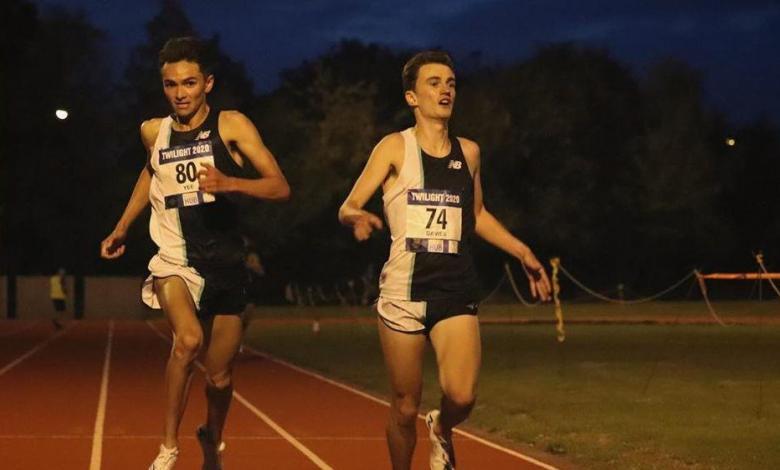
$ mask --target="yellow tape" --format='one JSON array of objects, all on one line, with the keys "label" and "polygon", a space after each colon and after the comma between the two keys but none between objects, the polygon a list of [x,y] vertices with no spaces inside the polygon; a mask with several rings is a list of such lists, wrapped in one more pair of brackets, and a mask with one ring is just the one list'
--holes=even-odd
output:
[{"label": "yellow tape", "polygon": [[552,267],[552,280],[553,296],[555,308],[555,313],[557,321],[556,329],[558,342],[563,342],[565,339],[565,335],[563,314],[561,304],[559,299],[560,287],[558,277],[560,262],[560,258],[556,257],[549,260]]}]

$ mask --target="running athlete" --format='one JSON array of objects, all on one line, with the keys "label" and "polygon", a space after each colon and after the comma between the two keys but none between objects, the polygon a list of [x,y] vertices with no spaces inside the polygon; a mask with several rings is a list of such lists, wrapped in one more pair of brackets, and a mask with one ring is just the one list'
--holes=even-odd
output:
[{"label": "running athlete", "polygon": [[448,127],[456,96],[454,67],[449,55],[439,51],[425,51],[417,54],[406,63],[402,73],[405,100],[414,113],[416,125],[401,132],[388,135],[379,142],[339,212],[339,221],[352,227],[356,240],[363,241],[384,224],[379,217],[362,209],[380,185],[383,189],[383,204],[392,240],[388,259],[380,275],[380,295],[376,304],[379,334],[392,391],[390,414],[386,432],[391,460],[394,470],[409,469],[416,441],[415,425],[422,389],[422,364],[426,338],[430,340],[436,356],[442,393],[440,409],[429,412],[426,417],[431,443],[430,468],[438,470],[455,468],[455,455],[452,443],[452,428],[467,418],[475,402],[475,392],[481,357],[479,325],[476,315],[479,301],[477,276],[472,258],[471,244],[474,233],[518,259],[526,269],[533,295],[548,301],[551,289],[545,271],[528,246],[510,234],[483,205],[480,177],[480,150],[475,142],[461,137],[450,138]]},{"label": "running athlete", "polygon": [[[265,146],[252,122],[240,112],[214,109],[207,104],[207,96],[214,86],[214,79],[202,45],[196,38],[184,37],[169,40],[159,54],[163,91],[173,110],[171,115],[146,121],[141,125],[141,136],[147,151],[147,163],[141,172],[127,206],[114,230],[101,244],[101,256],[110,260],[124,254],[127,229],[151,201],[150,233],[159,250],[149,263],[150,276],[143,285],[142,298],[150,307],[163,309],[173,331],[173,347],[166,367],[166,413],[164,419],[164,439],[150,470],[171,470],[178,456],[178,429],[187,400],[193,362],[202,349],[205,353],[207,412],[206,423],[195,431],[204,455],[204,470],[221,469],[222,431],[232,396],[232,365],[243,334],[242,314],[247,301],[246,289],[248,277],[244,263],[245,255],[244,244],[238,229],[236,198],[243,195],[266,200],[286,200],[290,193],[288,184],[272,154]],[[262,177],[255,179],[242,178],[244,162],[254,167]]]}]

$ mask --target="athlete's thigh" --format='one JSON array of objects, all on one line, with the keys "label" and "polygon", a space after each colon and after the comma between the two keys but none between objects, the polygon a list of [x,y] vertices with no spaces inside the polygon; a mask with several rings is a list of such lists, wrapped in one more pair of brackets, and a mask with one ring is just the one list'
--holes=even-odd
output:
[{"label": "athlete's thigh", "polygon": [[440,385],[445,392],[454,390],[474,392],[481,364],[481,343],[478,319],[476,315],[458,315],[439,321],[430,332],[430,339],[436,355],[439,372]]},{"label": "athlete's thigh", "polygon": [[244,330],[244,323],[241,315],[214,315],[207,328],[207,347],[204,360],[204,364],[208,372],[218,372],[228,369],[239,349],[242,341]]},{"label": "athlete's thigh", "polygon": [[177,276],[171,276],[163,278],[154,278],[154,291],[157,296],[161,306],[169,321],[173,330],[177,334],[190,333],[202,338],[202,329],[196,313],[196,307],[184,280]]},{"label": "athlete's thigh", "polygon": [[411,395],[419,398],[422,387],[422,367],[426,339],[423,334],[415,333],[405,333],[394,330],[385,325],[380,318],[378,322],[379,335],[385,363],[393,392],[397,395]]}]

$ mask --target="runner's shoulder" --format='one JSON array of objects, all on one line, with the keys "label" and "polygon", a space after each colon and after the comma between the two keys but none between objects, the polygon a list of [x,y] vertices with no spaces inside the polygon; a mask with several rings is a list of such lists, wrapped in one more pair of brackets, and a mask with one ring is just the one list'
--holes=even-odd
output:
[{"label": "runner's shoulder", "polygon": [[480,154],[480,149],[478,144],[474,141],[464,137],[457,137],[463,151],[464,155],[468,158],[478,158]]},{"label": "runner's shoulder", "polygon": [[457,137],[458,140],[461,146],[464,158],[469,166],[472,170],[479,167],[480,157],[480,148],[478,144],[474,141],[463,137]]},{"label": "runner's shoulder", "polygon": [[247,133],[254,134],[259,132],[251,119],[241,112],[236,110],[222,110],[219,115],[218,120],[219,131],[222,138],[226,140],[237,140],[238,137],[247,135]]},{"label": "runner's shoulder", "polygon": [[151,148],[154,144],[160,129],[163,118],[152,118],[142,122],[140,128],[141,137],[144,144],[147,148]]},{"label": "runner's shoulder", "polygon": [[383,137],[375,147],[373,154],[380,159],[390,161],[397,161],[402,159],[404,155],[404,149],[405,145],[403,137],[400,132],[394,132]]},{"label": "runner's shoulder", "polygon": [[254,125],[250,119],[243,113],[237,110],[221,110],[219,117],[219,125],[225,129],[230,130],[241,130],[246,128],[249,126],[254,127]]}]

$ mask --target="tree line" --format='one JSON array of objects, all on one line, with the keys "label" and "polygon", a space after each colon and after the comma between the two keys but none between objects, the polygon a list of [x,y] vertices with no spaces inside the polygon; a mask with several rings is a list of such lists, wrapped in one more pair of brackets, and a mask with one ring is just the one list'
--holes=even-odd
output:
[{"label": "tree line", "polygon": [[[458,98],[451,131],[481,144],[486,205],[516,234],[533,246],[540,257],[560,256],[565,264],[599,287],[624,283],[643,293],[664,286],[696,266],[708,270],[752,270],[751,252],[764,251],[768,262],[777,266],[780,226],[774,195],[780,184],[780,130],[766,117],[735,127],[725,115],[708,106],[703,96],[701,74],[686,63],[671,58],[655,64],[640,76],[603,49],[566,43],[541,45],[529,59],[501,65],[486,65],[467,59],[458,70]],[[48,273],[61,266],[82,274],[142,274],[153,249],[143,216],[131,231],[127,253],[119,262],[105,263],[98,258],[98,245],[120,215],[146,157],[137,132],[141,120],[167,114],[155,54],[170,35],[198,35],[178,1],[166,0],[147,26],[147,37],[133,49],[121,78],[110,72],[106,34],[77,12],[57,8],[42,14],[26,0],[10,0],[2,6],[9,27],[4,29],[3,127],[2,267],[7,273]],[[336,220],[336,212],[378,139],[412,124],[412,117],[401,96],[400,70],[412,52],[349,39],[281,74],[280,84],[270,93],[256,94],[245,67],[223,51],[218,37],[206,38],[218,59],[216,88],[209,100],[214,107],[239,109],[253,120],[290,181],[294,198],[285,205],[246,202],[243,229],[263,259],[270,283],[316,282],[359,277],[369,266],[378,271],[388,251],[387,231],[359,246]],[[504,255],[481,243],[476,250],[478,266],[489,283],[498,273]],[[67,105],[73,118],[58,122],[52,110]],[[375,196],[368,208],[381,214],[381,200]]]}]

